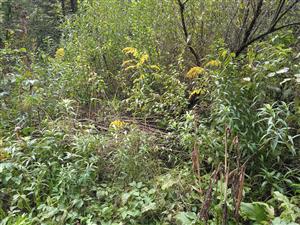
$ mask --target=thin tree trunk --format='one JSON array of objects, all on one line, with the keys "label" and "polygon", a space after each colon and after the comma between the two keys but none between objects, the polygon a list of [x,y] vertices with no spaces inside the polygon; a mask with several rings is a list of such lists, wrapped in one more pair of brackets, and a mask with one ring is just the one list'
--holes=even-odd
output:
[{"label": "thin tree trunk", "polygon": [[74,14],[77,10],[77,0],[71,0],[71,10]]},{"label": "thin tree trunk", "polygon": [[65,2],[65,0],[61,0],[61,7],[63,15],[64,17],[66,15]]},{"label": "thin tree trunk", "polygon": [[200,66],[200,57],[194,48],[192,47],[190,42],[191,42],[190,38],[191,38],[190,34],[188,33],[188,29],[186,23],[184,14],[185,10],[185,6],[188,1],[189,0],[185,0],[185,2],[181,2],[181,0],[177,0],[179,6],[180,12],[181,23],[183,30],[185,38],[186,43],[188,48],[194,57],[196,62],[197,66]]}]

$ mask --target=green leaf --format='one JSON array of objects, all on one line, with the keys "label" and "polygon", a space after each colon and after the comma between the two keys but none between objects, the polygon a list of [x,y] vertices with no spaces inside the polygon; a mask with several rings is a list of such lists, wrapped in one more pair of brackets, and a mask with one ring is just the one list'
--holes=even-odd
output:
[{"label": "green leaf", "polygon": [[290,223],[285,221],[278,217],[277,217],[272,221],[272,225],[299,225],[296,223],[292,222]]},{"label": "green leaf", "polygon": [[142,213],[153,210],[157,209],[156,208],[156,203],[151,203],[145,206],[143,206],[142,211]]},{"label": "green leaf", "polygon": [[161,187],[162,190],[166,190],[168,189],[178,182],[177,180],[173,179],[171,175],[169,173],[168,175],[160,177]]},{"label": "green leaf", "polygon": [[294,75],[296,79],[297,84],[298,83],[300,83],[300,74],[296,74]]},{"label": "green leaf", "polygon": [[195,223],[197,220],[197,215],[195,213],[191,212],[179,212],[175,217],[177,224],[186,225],[190,225],[195,224]]},{"label": "green leaf", "polygon": [[243,217],[257,222],[267,222],[274,218],[274,208],[265,203],[260,202],[246,203],[242,202],[241,207],[241,213]]},{"label": "green leaf", "polygon": [[121,200],[122,198],[122,203],[125,204],[126,204],[131,195],[131,193],[125,193],[123,194]]}]

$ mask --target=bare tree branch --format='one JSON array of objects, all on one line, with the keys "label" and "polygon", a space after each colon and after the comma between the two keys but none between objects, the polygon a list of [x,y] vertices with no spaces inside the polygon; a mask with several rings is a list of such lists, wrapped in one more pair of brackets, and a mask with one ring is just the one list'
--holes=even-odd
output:
[{"label": "bare tree branch", "polygon": [[278,16],[276,23],[277,24],[283,17],[284,16],[298,3],[300,2],[300,0],[295,0],[295,2],[294,2],[288,7],[287,8],[280,16]]},{"label": "bare tree branch", "polygon": [[179,7],[180,11],[181,23],[183,30],[185,38],[185,40],[190,51],[194,57],[198,66],[200,66],[200,57],[193,47],[191,45],[190,40],[189,40],[191,36],[188,32],[187,26],[186,23],[184,14],[185,10],[185,6],[186,4],[189,0],[184,1],[186,2],[181,2],[181,0],[177,0]]},{"label": "bare tree branch", "polygon": [[61,7],[63,15],[64,17],[66,13],[65,10],[65,0],[61,0]]},{"label": "bare tree branch", "polygon": [[[259,0],[259,1],[254,12],[254,14],[252,20],[249,25],[245,32],[241,45],[242,46],[246,45],[249,39],[249,37],[251,33],[252,32],[255,25],[261,12],[261,9],[263,5],[263,0]],[[239,49],[236,51],[239,52]]]},{"label": "bare tree branch", "polygon": [[258,3],[256,8],[254,12],[253,18],[250,23],[248,27],[245,31],[242,42],[240,43],[238,48],[235,50],[236,56],[240,55],[247,47],[253,43],[262,39],[270,34],[285,28],[295,26],[299,26],[300,22],[296,22],[290,23],[277,27],[276,27],[286,14],[291,11],[296,4],[300,2],[300,0],[295,0],[293,3],[286,7],[284,7],[286,3],[286,0],[280,0],[277,7],[275,11],[271,22],[269,26],[266,30],[266,31],[260,34],[255,37],[254,35],[257,31],[259,28],[261,24],[256,22],[262,17],[261,13],[263,2],[263,0],[258,0]]},{"label": "bare tree branch", "polygon": [[280,0],[280,1],[277,8],[276,13],[274,15],[271,23],[272,27],[275,27],[276,25],[276,21],[277,21],[280,14],[285,3],[285,0]]},{"label": "bare tree branch", "polygon": [[275,32],[288,27],[295,26],[300,26],[300,22],[294,22],[296,23],[292,23],[284,25],[281,26],[268,31],[250,40],[246,45],[242,46],[239,50],[239,52],[236,52],[236,56],[237,56],[243,51],[250,45],[255,42],[262,39],[263,38]]},{"label": "bare tree branch", "polygon": [[[250,2],[252,1],[248,1],[247,4],[247,5],[244,10],[243,16],[243,20],[242,25],[239,30],[238,35],[237,37],[241,37],[242,36],[242,32],[246,29],[247,25],[247,23],[249,15],[250,7]],[[238,41],[237,46],[240,46],[241,43],[239,42],[242,40],[238,39],[237,39]]]}]

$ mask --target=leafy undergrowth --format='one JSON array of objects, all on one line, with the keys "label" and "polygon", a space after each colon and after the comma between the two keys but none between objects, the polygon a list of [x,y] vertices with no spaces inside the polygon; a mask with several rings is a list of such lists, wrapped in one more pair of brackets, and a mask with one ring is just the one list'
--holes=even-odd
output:
[{"label": "leafy undergrowth", "polygon": [[[198,147],[194,146],[192,157],[182,149],[182,140],[176,140],[173,132],[166,132],[132,119],[112,120],[110,124],[96,123],[97,119],[80,120],[64,116],[55,120],[42,120],[38,129],[32,127],[22,128],[18,127],[8,135],[1,138],[1,210],[2,224],[185,224],[206,224],[221,224],[224,214],[224,198],[226,193],[226,219],[230,225],[249,220],[261,224],[288,224],[292,225],[299,217],[298,197],[289,198],[277,191],[272,192],[272,197],[266,202],[254,202],[250,203],[242,202],[243,195],[252,196],[252,185],[247,177],[244,185],[245,165],[237,165],[230,173],[227,181],[226,169],[221,162],[215,171],[216,162],[205,161],[198,152]],[[227,134],[225,138],[230,144],[231,132],[227,127]],[[231,145],[237,145],[239,140],[235,137]],[[69,106],[69,114],[72,115],[70,108],[75,109]],[[234,151],[232,146],[227,150]],[[187,122],[183,126],[187,129]]]},{"label": "leafy undergrowth", "polygon": [[[76,77],[79,91],[73,91],[75,83],[70,77],[74,70],[64,58],[65,50],[59,49],[55,58],[49,57],[43,62],[38,61],[33,64],[31,71],[22,64],[25,50],[13,51],[7,50],[2,52],[3,56],[22,61],[10,68],[14,73],[1,82],[6,91],[2,96],[0,157],[1,183],[1,224],[193,224],[220,224],[225,221],[229,224],[294,224],[299,222],[299,167],[298,136],[299,116],[297,102],[272,101],[274,93],[265,91],[265,83],[275,85],[279,82],[289,82],[286,98],[290,98],[298,84],[295,78],[273,78],[277,73],[290,77],[289,71],[297,71],[297,64],[289,64],[289,69],[275,69],[288,63],[286,54],[276,63],[270,76],[263,76],[271,67],[265,60],[258,61],[251,78],[244,77],[243,71],[248,75],[249,65],[241,70],[234,57],[222,49],[218,60],[208,62],[205,68],[195,68],[188,72],[188,78],[193,80],[191,84],[183,82],[176,71],[171,77],[166,70],[148,62],[149,56],[132,48],[123,51],[128,55],[136,54],[128,70],[128,65],[120,70],[120,75],[131,78],[117,81],[123,92],[111,99],[101,98],[107,88],[100,78],[86,68]],[[191,89],[189,99],[196,97],[197,106],[190,110],[185,96],[186,89]],[[283,50],[270,47],[277,58]],[[208,66],[213,63],[217,68]],[[83,67],[78,65],[78,71]]]}]

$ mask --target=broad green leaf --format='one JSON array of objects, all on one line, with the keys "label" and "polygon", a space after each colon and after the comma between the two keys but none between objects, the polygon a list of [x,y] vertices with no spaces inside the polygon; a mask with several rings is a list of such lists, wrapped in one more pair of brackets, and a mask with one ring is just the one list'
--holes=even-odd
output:
[{"label": "broad green leaf", "polygon": [[246,203],[242,202],[241,207],[241,212],[242,216],[248,219],[258,222],[266,222],[271,220],[274,216],[274,208],[265,203],[260,202]]},{"label": "broad green leaf", "polygon": [[272,221],[272,225],[299,225],[299,224],[292,222],[287,222],[278,217],[277,217]]},{"label": "broad green leaf", "polygon": [[156,208],[156,203],[151,203],[147,205],[142,208],[142,213],[153,210],[157,209]]},{"label": "broad green leaf", "polygon": [[179,212],[175,217],[177,224],[184,225],[190,225],[195,224],[195,223],[197,220],[197,215],[195,213],[191,212]]}]

